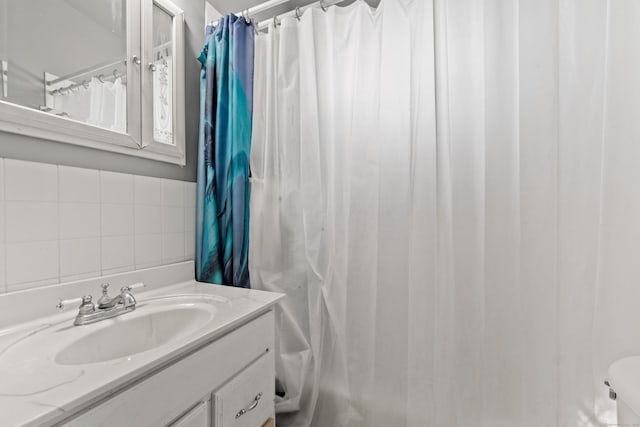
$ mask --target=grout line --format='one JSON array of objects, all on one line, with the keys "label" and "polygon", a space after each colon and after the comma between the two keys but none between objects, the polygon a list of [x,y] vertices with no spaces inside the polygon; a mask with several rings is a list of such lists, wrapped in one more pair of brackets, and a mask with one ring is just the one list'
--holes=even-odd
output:
[{"label": "grout line", "polygon": [[183,212],[182,227],[183,233],[182,238],[183,252],[182,256],[183,260],[187,259],[186,235],[187,231],[187,227],[186,227],[188,211],[187,202],[188,196],[189,186],[187,182],[182,182],[183,194],[182,198],[183,200]]},{"label": "grout line", "polygon": [[103,276],[103,241],[102,218],[102,207],[103,203],[102,196],[102,170],[98,170],[98,193],[99,207],[98,211],[99,229],[99,246],[98,250],[99,256],[99,267],[100,275]]},{"label": "grout line", "polygon": [[136,209],[137,203],[138,197],[137,199],[136,182],[136,176],[132,175],[131,181],[133,197],[133,203],[131,207],[131,211],[133,227],[133,269],[136,270],[137,262],[137,250],[136,227]]},{"label": "grout line", "polygon": [[6,286],[7,293],[25,290],[38,288],[60,284],[59,280],[53,277],[52,278],[38,279],[40,280],[22,282],[14,283]]},{"label": "grout line", "polygon": [[160,262],[164,264],[165,260],[165,244],[164,246],[165,238],[165,186],[166,186],[164,178],[161,178],[161,200],[160,198],[161,205],[160,220],[161,224],[160,231],[161,231],[160,244],[161,249],[160,254]]},{"label": "grout line", "polygon": [[[6,243],[6,245],[18,246],[22,245],[26,245],[42,243],[47,243],[56,242],[62,239],[52,238],[50,239],[26,240],[22,241],[11,241]],[[72,238],[70,239],[63,239],[64,240],[73,240],[77,238]],[[6,235],[5,238],[6,240]]]},{"label": "grout line", "polygon": [[58,260],[57,264],[58,268],[57,282],[60,283],[62,275],[61,268],[62,259],[61,224],[60,199],[60,166],[56,165],[56,199],[57,221],[57,238],[58,256]]}]

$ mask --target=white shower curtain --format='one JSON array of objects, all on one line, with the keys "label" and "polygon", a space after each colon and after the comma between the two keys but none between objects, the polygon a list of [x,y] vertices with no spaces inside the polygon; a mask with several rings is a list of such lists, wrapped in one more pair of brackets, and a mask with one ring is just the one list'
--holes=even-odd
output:
[{"label": "white shower curtain", "polygon": [[304,426],[599,426],[616,419],[603,382],[608,364],[620,356],[640,353],[635,331],[640,323],[640,263],[635,252],[640,246],[640,23],[640,3],[634,0],[435,0],[384,0],[375,11],[361,1],[349,7],[308,10],[299,22],[291,18],[257,38],[252,166],[250,268],[253,287],[287,292],[278,321],[278,380],[286,394],[278,404],[279,425]]}]

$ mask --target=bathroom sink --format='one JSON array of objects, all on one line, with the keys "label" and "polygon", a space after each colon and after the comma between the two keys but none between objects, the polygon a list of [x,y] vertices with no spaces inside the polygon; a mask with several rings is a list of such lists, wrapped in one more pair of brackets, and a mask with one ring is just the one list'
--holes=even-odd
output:
[{"label": "bathroom sink", "polygon": [[[159,354],[166,355],[208,330],[221,319],[219,312],[221,307],[228,307],[230,303],[228,299],[216,296],[187,294],[175,294],[143,299],[133,311],[87,325],[73,326],[74,313],[66,313],[63,321],[38,323],[36,327],[23,328],[0,335],[0,370],[0,395],[29,395],[52,389],[61,385],[76,382],[94,364],[106,363],[112,368],[129,364],[133,366],[143,365],[157,358]],[[39,378],[31,382],[30,378]]]},{"label": "bathroom sink", "polygon": [[127,357],[150,350],[181,339],[198,330],[210,321],[214,314],[214,306],[207,304],[183,304],[163,304],[159,307],[150,306],[137,308],[134,312],[112,319],[106,320],[90,326],[91,330],[60,349],[54,357],[55,364],[63,365],[82,365],[103,362]]}]

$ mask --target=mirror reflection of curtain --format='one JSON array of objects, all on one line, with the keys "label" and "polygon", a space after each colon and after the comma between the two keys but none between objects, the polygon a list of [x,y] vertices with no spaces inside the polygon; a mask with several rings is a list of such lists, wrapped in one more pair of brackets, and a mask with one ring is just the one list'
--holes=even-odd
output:
[{"label": "mirror reflection of curtain", "polygon": [[101,81],[94,76],[87,85],[64,91],[54,94],[54,110],[60,114],[73,119],[115,131],[126,132],[126,85],[120,77],[112,81]]},{"label": "mirror reflection of curtain", "polygon": [[[11,86],[6,101],[38,110],[43,106],[45,97],[43,81],[43,73],[65,76],[120,58],[127,57],[126,0],[0,0],[0,60],[8,61]],[[37,40],[46,40],[46,43],[38,43]]]}]

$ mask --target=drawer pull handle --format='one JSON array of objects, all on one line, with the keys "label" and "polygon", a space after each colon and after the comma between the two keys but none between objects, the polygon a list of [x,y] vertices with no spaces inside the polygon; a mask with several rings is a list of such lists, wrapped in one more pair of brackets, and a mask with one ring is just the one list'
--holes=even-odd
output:
[{"label": "drawer pull handle", "polygon": [[255,397],[253,401],[250,405],[245,408],[241,409],[236,415],[235,418],[237,419],[239,418],[246,413],[254,409],[258,406],[259,401],[264,393],[260,392]]}]

